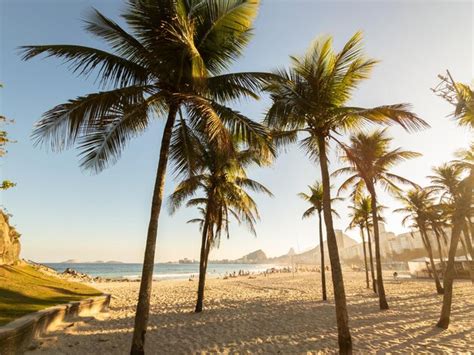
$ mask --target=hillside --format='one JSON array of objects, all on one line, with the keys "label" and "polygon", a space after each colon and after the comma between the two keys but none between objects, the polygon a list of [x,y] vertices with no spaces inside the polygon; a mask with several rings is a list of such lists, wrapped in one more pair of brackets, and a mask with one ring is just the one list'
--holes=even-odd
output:
[{"label": "hillside", "polygon": [[101,292],[91,287],[81,284],[60,279],[46,274],[37,270],[33,267],[29,265],[5,266],[0,266],[0,325],[6,324],[14,319],[35,311],[52,306],[82,299],[102,294]]},{"label": "hillside", "polygon": [[265,253],[260,249],[256,251],[255,251],[235,260],[236,263],[262,263],[266,261],[267,257]]}]

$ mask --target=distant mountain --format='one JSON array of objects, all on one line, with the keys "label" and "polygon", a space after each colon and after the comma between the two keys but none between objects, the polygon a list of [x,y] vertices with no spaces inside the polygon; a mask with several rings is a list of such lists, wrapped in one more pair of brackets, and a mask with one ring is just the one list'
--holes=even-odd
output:
[{"label": "distant mountain", "polygon": [[86,264],[123,264],[123,262],[119,261],[113,261],[115,260],[108,261],[104,261],[100,260],[91,262],[89,261],[82,261],[75,259],[69,259],[60,263],[71,264],[81,264],[79,263]]},{"label": "distant mountain", "polygon": [[266,254],[260,249],[259,249],[242,257],[233,261],[236,263],[254,263],[256,263],[254,264],[266,262],[267,258]]},{"label": "distant mountain", "polygon": [[71,264],[78,263],[80,262],[76,259],[69,259],[60,263]]}]

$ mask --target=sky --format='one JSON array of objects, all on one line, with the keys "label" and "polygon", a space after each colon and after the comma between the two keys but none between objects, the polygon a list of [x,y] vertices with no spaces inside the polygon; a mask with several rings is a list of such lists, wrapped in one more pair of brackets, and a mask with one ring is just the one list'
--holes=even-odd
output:
[{"label": "sky", "polygon": [[[119,260],[127,262],[142,262],[151,198],[163,125],[163,121],[156,121],[146,133],[130,142],[117,164],[97,175],[82,171],[78,165],[77,150],[55,154],[33,146],[30,136],[34,124],[45,111],[70,99],[99,90],[93,78],[76,77],[57,59],[37,59],[22,63],[18,54],[18,46],[30,44],[78,44],[106,48],[83,30],[83,20],[92,6],[122,24],[119,16],[124,3],[116,0],[0,0],[0,81],[5,86],[0,92],[0,113],[16,121],[8,129],[10,136],[18,142],[9,146],[9,155],[0,162],[1,178],[16,181],[17,187],[1,193],[0,205],[14,216],[10,219],[22,235],[22,257],[40,262],[57,262],[72,258],[85,261],[100,260]],[[423,153],[422,157],[401,164],[392,171],[423,185],[427,183],[431,167],[452,159],[453,152],[468,145],[472,137],[469,131],[459,127],[447,117],[453,108],[429,90],[438,83],[437,75],[449,69],[456,80],[471,84],[473,77],[473,4],[469,1],[349,1],[263,0],[255,26],[255,35],[242,56],[232,67],[231,71],[268,71],[289,65],[289,55],[302,54],[314,39],[322,35],[333,35],[335,48],[339,49],[358,30],[363,30],[367,55],[380,60],[371,77],[355,92],[350,104],[366,107],[404,102],[412,103],[414,111],[431,125],[431,129],[410,134],[395,126],[388,131],[393,138],[393,146]],[[302,220],[301,215],[308,206],[296,195],[320,177],[319,168],[295,145],[279,156],[270,168],[249,169],[249,176],[266,185],[274,194],[273,198],[255,195],[262,220],[257,225],[257,237],[233,223],[230,239],[223,239],[219,248],[211,252],[211,259],[234,259],[260,248],[269,256],[278,256],[293,248],[299,253],[317,245],[317,222],[316,218]],[[171,216],[165,204],[160,217],[156,261],[163,262],[184,258],[199,259],[200,238],[197,226],[185,222],[198,215],[194,209],[183,209]],[[237,103],[234,107],[259,122],[270,104],[268,97],[262,96],[261,100]],[[381,203],[390,207],[386,212],[387,230],[400,233],[407,230],[401,223],[401,216],[391,213],[398,203],[381,191]],[[342,218],[335,220],[335,228],[345,230],[348,224],[348,202],[340,202],[335,206]],[[178,182],[170,173],[166,179],[165,195],[169,196]],[[331,172],[342,165],[332,153],[330,164]],[[358,240],[357,231],[347,231],[348,235]]]}]

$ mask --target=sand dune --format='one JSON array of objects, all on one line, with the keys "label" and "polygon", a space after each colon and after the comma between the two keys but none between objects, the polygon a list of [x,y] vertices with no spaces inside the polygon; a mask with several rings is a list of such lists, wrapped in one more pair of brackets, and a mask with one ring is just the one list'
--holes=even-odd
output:
[{"label": "sand dune", "polygon": [[[286,274],[272,275],[268,277],[259,276],[255,279],[241,278],[225,280],[213,279],[208,281],[205,310],[202,314],[192,314],[196,290],[196,281],[167,281],[155,282],[150,319],[150,327],[147,337],[147,353],[154,354],[224,353],[282,353],[286,354],[335,352],[337,348],[337,336],[333,301],[320,302],[320,275],[316,273],[299,273],[294,276]],[[439,314],[442,298],[436,294],[433,281],[427,280],[405,280],[398,282],[387,280],[386,286],[390,310],[382,312],[378,310],[378,298],[364,287],[364,273],[346,272],[345,279],[354,348],[357,353],[382,352],[474,352],[474,288],[469,281],[459,281],[455,283],[452,323],[449,330],[443,331],[433,327]],[[100,315],[96,318],[81,318],[70,324],[66,324],[38,341],[38,347],[29,353],[68,354],[127,354],[129,350],[135,305],[139,284],[135,282],[99,284],[104,291],[114,295],[109,313]]]}]

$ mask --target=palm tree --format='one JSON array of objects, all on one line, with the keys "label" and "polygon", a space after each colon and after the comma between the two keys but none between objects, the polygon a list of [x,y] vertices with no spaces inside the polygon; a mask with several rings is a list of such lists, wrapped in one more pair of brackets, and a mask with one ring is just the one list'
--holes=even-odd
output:
[{"label": "palm tree", "polygon": [[432,248],[428,233],[430,219],[432,214],[436,214],[435,208],[434,198],[432,195],[433,191],[428,189],[415,188],[408,191],[404,194],[398,196],[398,200],[402,203],[403,207],[393,211],[397,213],[403,213],[406,215],[401,222],[405,225],[410,222],[412,227],[414,227],[418,229],[426,250],[427,250],[430,261],[431,268],[434,276],[436,288],[438,294],[443,294],[444,290],[440,282],[433,258]]},{"label": "palm tree", "polygon": [[350,131],[359,127],[364,123],[371,122],[382,124],[398,123],[407,129],[419,129],[427,124],[409,111],[408,104],[389,105],[372,108],[353,107],[348,104],[353,92],[362,81],[368,78],[371,70],[377,62],[363,55],[362,34],[358,31],[345,45],[339,53],[332,50],[332,38],[322,38],[313,43],[304,56],[298,57],[292,56],[290,69],[277,71],[282,80],[270,82],[266,89],[271,95],[272,103],[266,114],[265,121],[269,127],[280,132],[276,136],[278,144],[288,144],[298,141],[298,132],[306,136],[299,142],[310,157],[319,161],[323,187],[323,204],[328,207],[323,210],[334,291],[338,329],[339,349],[341,353],[351,352],[352,345],[348,322],[345,292],[341,267],[331,213],[330,179],[328,164],[328,154],[329,144],[335,133]]},{"label": "palm tree", "polygon": [[[304,213],[302,217],[307,218],[317,213],[318,217],[319,233],[319,240],[321,259],[321,264],[322,300],[327,301],[326,279],[325,274],[325,265],[324,248],[323,239],[322,220],[321,215],[323,211],[323,185],[318,181],[310,187],[309,185],[310,194],[303,193],[299,193],[298,196],[304,200],[310,203],[312,205]],[[331,202],[338,200],[342,200],[339,198],[332,198]],[[333,208],[332,213],[337,216],[338,216],[337,212]]]},{"label": "palm tree", "polygon": [[433,92],[444,99],[449,103],[454,106],[454,112],[449,116],[453,117],[460,126],[465,126],[470,128],[474,128],[474,90],[469,85],[457,82],[456,83],[448,70],[445,75],[438,75],[440,82],[433,90]]},{"label": "palm tree", "polygon": [[269,74],[259,73],[224,73],[239,56],[252,35],[251,27],[259,6],[258,0],[213,0],[204,2],[199,0],[129,0],[121,16],[129,27],[130,32],[97,11],[93,11],[86,23],[86,30],[108,44],[111,51],[76,45],[36,45],[23,47],[23,59],[27,60],[42,54],[59,58],[68,63],[73,72],[87,76],[95,71],[104,90],[83,96],[59,105],[48,111],[36,125],[33,135],[36,143],[49,143],[53,150],[61,150],[77,146],[82,154],[81,167],[99,172],[118,160],[128,140],[144,132],[155,118],[166,117],[161,144],[152,201],[131,353],[143,354],[150,302],[158,222],[161,209],[170,142],[178,112],[184,111],[191,127],[203,129],[224,148],[229,148],[229,131],[236,132],[250,143],[263,143],[268,137],[264,128],[228,107],[227,103],[240,97],[256,97],[255,91]]},{"label": "palm tree", "polygon": [[433,232],[436,238],[439,259],[440,259],[443,271],[444,272],[446,266],[445,261],[442,244],[447,248],[447,237],[445,229],[449,227],[449,223],[447,221],[447,214],[446,207],[442,204],[435,204],[432,209],[432,213],[427,216],[429,226]]},{"label": "palm tree", "polygon": [[[4,157],[7,154],[6,145],[10,143],[14,143],[14,141],[8,137],[8,133],[5,129],[4,131],[2,126],[5,125],[13,123],[15,121],[7,119],[5,116],[0,115],[0,158]],[[16,186],[16,184],[8,180],[3,180],[0,184],[0,190],[6,190],[15,186]],[[0,88],[4,88],[2,84],[0,84]]]},{"label": "palm tree", "polygon": [[342,151],[341,160],[349,165],[338,170],[333,173],[334,177],[344,173],[352,175],[342,183],[339,192],[343,191],[351,186],[355,186],[355,195],[357,196],[364,185],[371,197],[371,209],[374,234],[376,267],[377,275],[377,292],[379,296],[379,305],[381,310],[388,309],[388,304],[386,299],[384,285],[383,283],[380,250],[380,241],[377,210],[377,197],[375,187],[378,184],[390,191],[400,191],[396,183],[410,184],[414,185],[412,182],[398,175],[389,172],[390,168],[397,163],[409,159],[420,156],[418,152],[404,151],[399,148],[392,150],[389,149],[390,143],[392,139],[386,136],[386,130],[377,130],[370,134],[361,132],[350,137],[350,145],[341,144]]},{"label": "palm tree", "polygon": [[[452,161],[452,164],[458,168],[460,168],[467,172],[471,181],[474,180],[474,143],[472,143],[468,149],[463,149],[456,152],[456,160]],[[466,225],[463,230],[463,234],[465,235],[467,245],[469,247],[472,260],[474,260],[474,257],[472,244],[474,244],[474,223],[472,220],[472,210],[471,213],[466,219]],[[470,238],[468,237],[470,233]]]},{"label": "palm tree", "polygon": [[[353,205],[348,207],[353,211],[348,216],[352,218],[348,228],[352,229],[359,226],[363,242],[364,255],[366,272],[366,276],[367,288],[369,288],[368,273],[365,242],[364,228],[367,234],[370,266],[371,277],[374,293],[376,293],[376,288],[375,275],[374,273],[371,237],[371,229],[373,226],[372,221],[371,204],[371,200],[370,196],[361,195],[355,196],[353,194]],[[379,220],[382,220],[381,214],[384,206],[378,205],[377,208],[378,209],[377,214],[379,216]]]},{"label": "palm tree", "polygon": [[[272,197],[271,192],[261,184],[247,177],[245,168],[252,164],[262,165],[268,163],[267,159],[262,159],[262,152],[254,149],[238,150],[236,143],[234,151],[230,152],[221,150],[215,143],[207,141],[206,137],[200,137],[194,133],[189,143],[192,147],[195,169],[193,174],[185,178],[177,187],[170,198],[171,212],[173,213],[186,202],[186,206],[191,207],[197,206],[203,217],[188,222],[199,222],[202,234],[198,291],[195,312],[201,312],[203,307],[205,280],[210,249],[219,245],[220,239],[223,233],[229,238],[229,225],[231,215],[239,223],[245,223],[252,233],[256,235],[254,225],[259,216],[256,204],[246,190],[265,193]],[[204,195],[196,197],[200,192]]]},{"label": "palm tree", "polygon": [[[357,209],[357,207],[353,206],[348,207],[354,211],[348,216],[351,218],[348,228],[349,229],[359,228],[362,241],[364,263],[366,279],[366,288],[368,289],[370,288],[369,275],[369,271],[368,267],[367,258],[366,246],[364,230],[365,224],[365,220],[361,214]],[[372,272],[373,274],[373,269]]]},{"label": "palm tree", "polygon": [[[455,208],[457,203],[456,198],[460,198],[458,191],[463,181],[463,177],[464,171],[470,166],[460,161],[453,161],[455,162],[442,164],[441,166],[433,168],[434,175],[428,176],[433,184],[430,189],[440,194],[441,207],[444,205],[444,211],[448,214]],[[469,231],[470,225],[470,220],[469,215],[466,215],[466,219],[462,223],[462,236],[459,237],[467,257],[468,252],[474,260],[474,254]],[[467,183],[468,179],[464,182]]]},{"label": "palm tree", "polygon": [[433,169],[434,174],[429,177],[433,185],[429,188],[440,194],[440,202],[450,221],[451,229],[451,237],[444,279],[444,289],[443,304],[439,321],[436,326],[443,329],[449,328],[452,300],[452,290],[455,272],[454,267],[454,263],[459,241],[463,243],[462,236],[467,220],[469,220],[472,213],[471,207],[472,185],[472,174],[466,178],[462,179],[463,167],[459,164],[444,164]]},{"label": "palm tree", "polygon": [[[371,277],[373,292],[377,294],[376,284],[376,280],[374,271],[373,250],[372,243],[371,230],[373,230],[372,215],[372,208],[371,197],[366,195],[358,194],[356,197],[355,193],[360,193],[360,191],[354,191],[352,196],[355,201],[355,205],[348,207],[353,211],[350,216],[354,218],[356,216],[357,220],[360,218],[363,222],[363,226],[367,234],[370,267]],[[382,212],[385,207],[381,205],[377,205],[377,215],[379,221],[383,221]],[[348,227],[353,228],[351,224]]]}]

